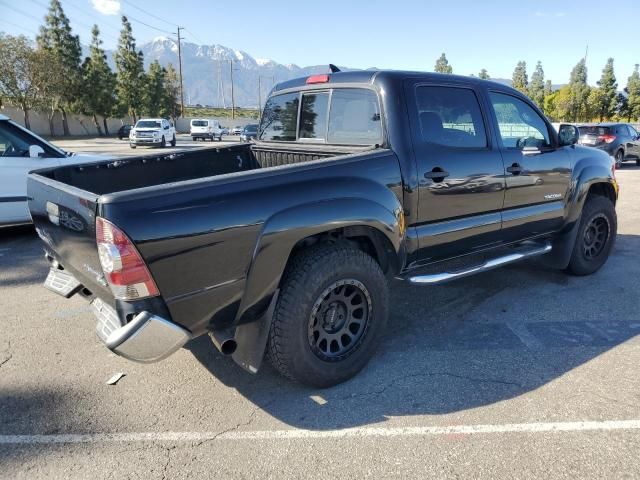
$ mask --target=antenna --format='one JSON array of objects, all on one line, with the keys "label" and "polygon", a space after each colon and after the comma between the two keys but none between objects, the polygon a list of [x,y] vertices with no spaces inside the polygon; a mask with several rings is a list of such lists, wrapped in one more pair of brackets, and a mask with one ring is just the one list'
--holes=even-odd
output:
[{"label": "antenna", "polygon": [[333,64],[329,64],[329,66],[331,73],[336,73],[342,71],[337,66]]}]

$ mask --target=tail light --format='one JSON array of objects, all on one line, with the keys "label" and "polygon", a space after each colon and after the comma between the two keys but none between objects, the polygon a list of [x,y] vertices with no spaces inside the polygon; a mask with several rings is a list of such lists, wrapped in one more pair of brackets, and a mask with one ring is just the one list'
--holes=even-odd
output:
[{"label": "tail light", "polygon": [[617,136],[608,134],[606,135],[602,135],[598,137],[598,139],[608,144],[614,142]]},{"label": "tail light", "polygon": [[116,299],[125,300],[135,300],[159,295],[158,289],[144,261],[130,239],[119,229],[115,225],[100,217],[96,217],[96,238],[101,266],[107,281]]},{"label": "tail light", "polygon": [[314,75],[310,76],[306,79],[306,84],[312,84],[325,83],[329,82],[329,75],[327,74],[322,74],[318,75]]}]

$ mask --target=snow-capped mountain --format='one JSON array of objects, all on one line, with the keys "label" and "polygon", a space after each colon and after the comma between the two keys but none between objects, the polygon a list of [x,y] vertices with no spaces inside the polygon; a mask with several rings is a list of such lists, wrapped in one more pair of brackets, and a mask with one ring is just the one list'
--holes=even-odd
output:
[{"label": "snow-capped mountain", "polygon": [[[182,47],[183,71],[186,103],[218,106],[231,105],[231,61],[233,62],[234,96],[236,105],[243,107],[256,107],[258,103],[258,79],[260,76],[261,90],[260,94],[263,102],[274,83],[297,77],[329,72],[328,65],[302,67],[292,64],[284,65],[270,59],[255,58],[246,52],[219,45],[199,45],[183,41]],[[164,66],[170,63],[178,69],[178,48],[176,40],[166,37],[158,37],[149,42],[141,45],[146,67],[156,59]]]}]

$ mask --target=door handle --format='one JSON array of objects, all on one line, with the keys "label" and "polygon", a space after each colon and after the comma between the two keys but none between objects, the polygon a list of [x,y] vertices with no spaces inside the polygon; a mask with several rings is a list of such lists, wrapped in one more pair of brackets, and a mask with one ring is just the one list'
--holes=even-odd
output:
[{"label": "door handle", "polygon": [[514,163],[514,164],[506,169],[507,171],[508,172],[514,175],[520,175],[518,174],[522,173],[523,169],[518,163]]},{"label": "door handle", "polygon": [[446,171],[439,167],[435,167],[433,170],[424,174],[425,178],[431,179],[436,182],[442,181],[442,180],[450,175],[449,172]]}]

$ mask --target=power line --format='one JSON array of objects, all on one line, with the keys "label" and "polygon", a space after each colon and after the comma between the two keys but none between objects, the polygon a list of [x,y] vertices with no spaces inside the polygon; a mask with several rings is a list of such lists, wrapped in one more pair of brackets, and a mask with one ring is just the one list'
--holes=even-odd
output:
[{"label": "power line", "polygon": [[185,30],[201,45],[205,45],[205,42],[204,42],[190,30]]},{"label": "power line", "polygon": [[16,24],[7,20],[0,18],[0,22],[13,26],[15,28],[19,29],[36,36],[38,35],[38,33],[32,30]]},{"label": "power line", "polygon": [[145,10],[132,3],[127,0],[122,0],[123,2],[132,7],[154,18],[174,27],[178,26],[176,24],[168,21],[156,15],[151,12]]},{"label": "power line", "polygon": [[124,16],[125,16],[129,19],[135,21],[133,22],[139,23],[146,26],[147,27],[170,35],[174,35],[174,33],[154,26],[148,24],[140,20],[139,20],[132,16],[125,13]]},{"label": "power line", "polygon": [[[76,10],[80,12],[87,17],[94,19],[94,16],[87,12],[86,9],[74,3],[69,0],[64,0],[64,4],[72,7]],[[120,29],[108,23],[102,23],[98,25],[104,32],[103,27],[107,27],[118,34],[120,33]],[[37,1],[33,0],[31,1]]]}]

